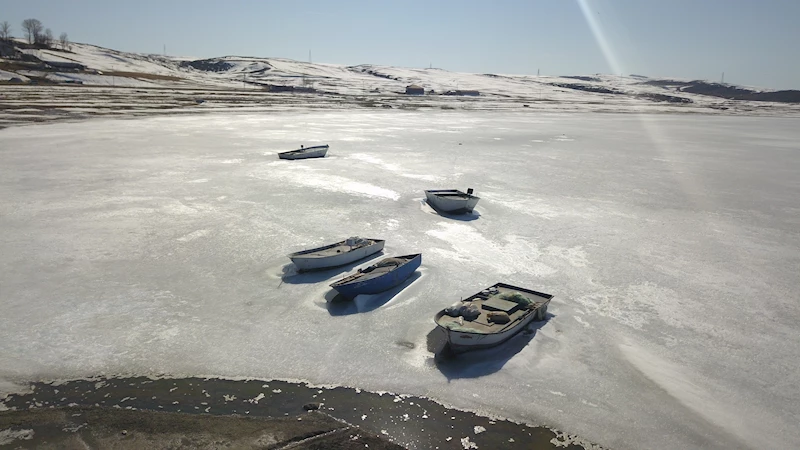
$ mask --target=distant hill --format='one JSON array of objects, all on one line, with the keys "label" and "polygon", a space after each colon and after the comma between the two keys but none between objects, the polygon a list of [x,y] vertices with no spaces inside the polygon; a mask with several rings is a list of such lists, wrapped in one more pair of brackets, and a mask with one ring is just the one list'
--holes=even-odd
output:
[{"label": "distant hill", "polygon": [[790,103],[800,103],[800,90],[758,91],[728,84],[715,83],[698,80],[685,82],[673,80],[650,80],[642,84],[657,86],[674,88],[682,92],[704,95],[733,100],[760,101]]},{"label": "distant hill", "polygon": [[301,93],[349,96],[404,96],[408,85],[422,86],[426,99],[433,95],[470,96],[473,102],[502,101],[550,101],[591,104],[626,101],[626,107],[637,104],[668,103],[675,107],[707,107],[721,109],[720,101],[800,103],[800,91],[758,91],[737,86],[701,81],[650,79],[640,75],[622,76],[596,74],[589,76],[544,76],[460,73],[431,68],[406,68],[366,64],[352,66],[295,61],[290,59],[235,56],[200,59],[183,58],[160,55],[123,52],[87,44],[72,43],[69,51],[52,48],[34,48],[19,41],[0,43],[0,83],[15,84],[81,85],[147,88],[255,89],[275,93]]}]

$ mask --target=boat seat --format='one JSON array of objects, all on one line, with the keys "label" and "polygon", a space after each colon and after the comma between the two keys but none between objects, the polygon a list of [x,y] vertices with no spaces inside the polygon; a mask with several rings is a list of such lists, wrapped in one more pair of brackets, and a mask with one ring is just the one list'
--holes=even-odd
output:
[{"label": "boat seat", "polygon": [[485,311],[497,311],[504,312],[510,315],[520,309],[520,305],[516,302],[505,300],[501,298],[495,296],[483,302],[482,307]]},{"label": "boat seat", "polygon": [[405,259],[397,258],[388,258],[376,264],[376,266],[380,267],[393,266],[391,265],[397,266],[401,265],[407,261]]}]

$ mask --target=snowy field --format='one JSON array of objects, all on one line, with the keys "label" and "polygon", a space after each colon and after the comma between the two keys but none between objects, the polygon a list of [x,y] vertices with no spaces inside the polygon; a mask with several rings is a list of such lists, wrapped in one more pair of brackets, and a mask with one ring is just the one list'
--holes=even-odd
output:
[{"label": "snowy field", "polygon": [[[797,340],[800,317],[800,122],[796,119],[695,116],[472,112],[327,111],[183,116],[36,125],[0,129],[0,386],[32,380],[120,374],[206,375],[288,379],[428,396],[449,405],[557,428],[611,448],[796,448],[800,443],[800,345]],[[549,320],[532,337],[518,336],[496,354],[485,351],[438,363],[427,346],[436,311],[499,280],[554,294]],[[329,306],[330,284],[347,270],[300,276],[293,273],[286,254],[355,235],[387,239],[385,255],[423,252],[423,267],[404,288],[385,295],[361,296],[352,304]],[[481,200],[472,221],[438,217],[422,203],[424,188],[475,188]],[[328,159],[279,161],[275,153],[317,143],[331,144]]]}]

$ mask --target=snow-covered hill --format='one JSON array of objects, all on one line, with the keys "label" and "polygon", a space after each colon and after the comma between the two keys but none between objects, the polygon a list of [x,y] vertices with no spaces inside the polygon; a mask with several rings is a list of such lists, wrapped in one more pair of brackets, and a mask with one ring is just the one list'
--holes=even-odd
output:
[{"label": "snow-covered hill", "polygon": [[591,102],[616,97],[645,102],[660,101],[687,104],[709,102],[708,96],[682,91],[682,82],[650,84],[645,77],[598,75],[578,77],[458,73],[436,68],[406,68],[366,64],[354,66],[303,62],[280,58],[265,58],[230,56],[199,60],[148,54],[122,52],[93,45],[74,43],[69,51],[54,49],[18,49],[25,60],[0,59],[0,80],[17,79],[22,82],[67,82],[89,85],[188,87],[195,88],[211,87],[236,89],[257,88],[288,91],[293,89],[347,95],[404,94],[406,86],[413,84],[423,87],[427,93],[437,94],[478,91],[481,97],[537,100],[544,99]]},{"label": "snow-covered hill", "polygon": [[[437,68],[407,68],[367,64],[353,66],[295,61],[287,59],[234,56],[200,59],[123,52],[88,44],[72,44],[69,50],[28,48],[23,42],[15,42],[13,47],[3,42],[3,54],[10,57],[0,59],[0,127],[22,123],[80,119],[91,116],[169,114],[236,108],[350,108],[357,107],[415,109],[421,108],[504,110],[513,109],[558,112],[600,112],[800,115],[800,91],[763,91],[692,80],[654,79],[636,75],[547,76],[459,73]],[[410,84],[424,89],[424,95],[405,95]]]}]

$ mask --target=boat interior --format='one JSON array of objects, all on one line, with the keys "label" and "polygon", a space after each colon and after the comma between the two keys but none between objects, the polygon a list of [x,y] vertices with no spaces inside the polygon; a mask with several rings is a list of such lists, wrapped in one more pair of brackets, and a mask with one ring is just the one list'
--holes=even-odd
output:
[{"label": "boat interior", "polygon": [[[463,315],[451,316],[444,311],[437,315],[436,322],[441,326],[456,331],[484,334],[495,334],[514,327],[519,324],[521,320],[534,312],[552,297],[547,294],[543,294],[532,291],[526,291],[498,284],[461,301],[460,307],[474,306],[477,311],[477,316],[472,321]],[[527,300],[527,306],[525,300],[519,303],[520,297]],[[455,304],[452,308],[460,306]]]},{"label": "boat interior", "polygon": [[476,197],[472,195],[458,190],[431,190],[426,191],[440,197],[455,198],[461,198],[465,199],[474,198]]},{"label": "boat interior", "polygon": [[303,256],[307,258],[322,258],[331,256],[352,251],[354,248],[348,245],[341,245],[337,244],[337,245],[327,248],[320,250],[315,251],[304,255]]},{"label": "boat interior", "polygon": [[359,269],[358,273],[346,277],[333,284],[340,285],[355,281],[362,281],[376,278],[392,271],[415,258],[418,255],[408,255],[406,256],[385,258],[377,263],[362,269]]},{"label": "boat interior", "polygon": [[329,146],[327,145],[323,145],[319,146],[307,147],[302,147],[302,148],[289,151],[281,152],[278,153],[280,154],[295,154],[304,153],[309,151],[320,150],[325,148],[329,148]]},{"label": "boat interior", "polygon": [[381,241],[373,239],[362,239],[353,245],[348,245],[346,240],[335,244],[314,249],[306,250],[291,254],[290,257],[303,256],[306,258],[320,258],[332,256],[343,253],[346,253],[356,249],[370,245]]}]

